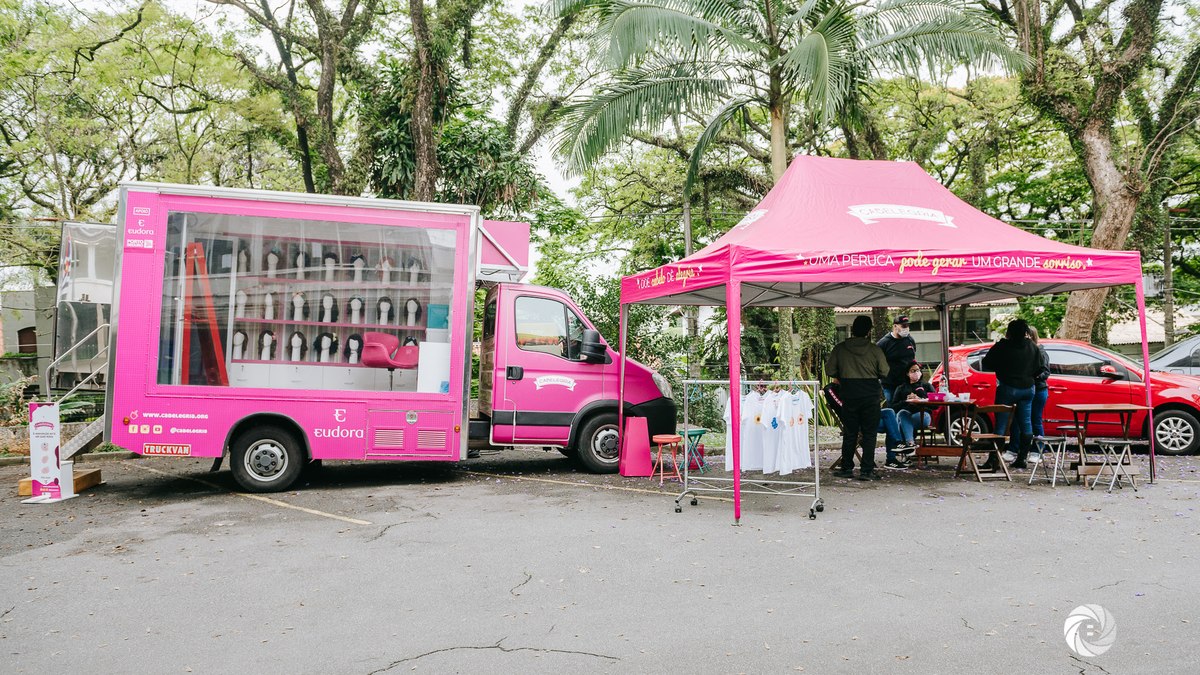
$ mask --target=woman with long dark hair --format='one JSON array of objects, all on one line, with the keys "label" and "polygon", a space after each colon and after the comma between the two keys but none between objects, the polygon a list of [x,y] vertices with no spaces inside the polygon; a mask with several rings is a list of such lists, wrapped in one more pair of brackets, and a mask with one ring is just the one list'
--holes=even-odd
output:
[{"label": "woman with long dark hair", "polygon": [[[1016,417],[1011,426],[1008,449],[1003,458],[1014,468],[1025,468],[1027,457],[1032,447],[1032,404],[1035,392],[1034,379],[1040,367],[1040,358],[1034,344],[1028,337],[1029,326],[1025,320],[1016,319],[1008,323],[1005,337],[994,344],[983,358],[982,365],[984,370],[996,373],[997,383],[995,400],[997,404],[1013,405]],[[1006,415],[997,415],[997,428],[1003,428],[1008,421]]]}]

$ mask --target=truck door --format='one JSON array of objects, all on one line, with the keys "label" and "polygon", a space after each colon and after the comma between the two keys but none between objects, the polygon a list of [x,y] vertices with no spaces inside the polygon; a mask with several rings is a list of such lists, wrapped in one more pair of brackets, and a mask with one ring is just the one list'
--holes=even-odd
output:
[{"label": "truck door", "polygon": [[503,397],[494,396],[493,439],[500,443],[501,426],[511,422],[511,442],[565,446],[570,437],[571,425],[577,412],[590,402],[604,397],[605,369],[603,364],[585,362],[581,357],[582,331],[589,327],[572,308],[557,298],[525,292],[507,295],[502,301],[506,305],[511,302],[511,321],[498,323],[509,328],[495,338],[503,344],[503,367],[494,368],[497,389],[503,376]]},{"label": "truck door", "polygon": [[479,367],[479,385],[478,404],[480,413],[485,416],[491,417],[493,413],[493,401],[496,359],[495,357],[497,308],[499,299],[497,290],[493,289],[488,295],[485,304],[480,344]]}]

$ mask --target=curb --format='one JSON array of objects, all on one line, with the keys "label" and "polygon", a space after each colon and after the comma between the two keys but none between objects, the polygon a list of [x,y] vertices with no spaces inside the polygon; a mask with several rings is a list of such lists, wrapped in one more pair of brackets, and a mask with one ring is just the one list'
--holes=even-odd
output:
[{"label": "curb", "polygon": [[[90,453],[86,453],[82,455],[77,455],[74,459],[78,465],[91,463],[123,460],[137,458],[141,456],[136,453],[124,451],[118,452],[109,452],[94,454]],[[0,457],[0,467],[18,465],[29,465],[29,456],[24,456]]]}]

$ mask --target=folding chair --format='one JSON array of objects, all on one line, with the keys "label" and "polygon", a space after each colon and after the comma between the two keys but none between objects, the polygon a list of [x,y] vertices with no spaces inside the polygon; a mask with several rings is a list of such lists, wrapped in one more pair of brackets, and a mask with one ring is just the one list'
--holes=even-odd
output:
[{"label": "folding chair", "polygon": [[[992,415],[994,420],[998,414],[1005,414],[1006,423],[1002,433],[974,433],[969,426],[961,432],[962,453],[954,475],[973,474],[980,483],[987,479],[1003,479],[1011,482],[1011,476],[1006,465],[1001,456],[1004,447],[1007,443],[1014,416],[1015,407],[1010,405],[990,405],[977,408],[977,413],[984,415]],[[985,464],[989,462],[1001,468],[991,471],[981,471],[975,457],[978,453],[986,456]],[[988,447],[974,448],[974,444],[981,444]]]}]

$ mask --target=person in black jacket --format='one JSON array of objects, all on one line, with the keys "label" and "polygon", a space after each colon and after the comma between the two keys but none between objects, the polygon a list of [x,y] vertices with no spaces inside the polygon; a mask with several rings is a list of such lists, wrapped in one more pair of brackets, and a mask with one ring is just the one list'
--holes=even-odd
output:
[{"label": "person in black jacket", "polygon": [[[923,373],[920,363],[911,360],[905,372],[906,382],[896,387],[890,407],[895,410],[903,442],[896,450],[902,453],[913,452],[916,448],[914,430],[927,427],[932,421],[928,409],[917,406],[913,402],[919,400],[927,400],[930,393],[934,391],[930,383],[923,379]],[[889,453],[888,462],[895,461],[894,453]]]},{"label": "person in black jacket", "polygon": [[885,404],[890,404],[893,399],[893,389],[907,381],[905,373],[907,365],[915,359],[915,340],[910,336],[909,317],[901,314],[894,319],[891,332],[881,338],[876,344],[883,351],[888,363],[888,373],[882,381]]},{"label": "person in black jacket", "polygon": [[[1035,385],[1035,392],[1031,407],[1031,420],[1032,432],[1035,439],[1044,436],[1044,430],[1043,413],[1048,400],[1048,378],[1050,374],[1050,366],[1049,357],[1045,349],[1038,342],[1039,337],[1037,329],[1029,325],[1028,335],[1039,355],[1039,369],[1034,379]],[[1041,458],[1041,448],[1036,443],[1029,455],[1029,460],[1037,463]]]},{"label": "person in black jacket", "polygon": [[854,450],[861,440],[863,452],[858,480],[880,480],[875,470],[874,454],[881,412],[880,403],[881,394],[880,381],[886,374],[888,365],[884,353],[869,339],[872,323],[870,316],[855,317],[851,329],[851,337],[835,346],[826,360],[826,373],[834,383],[838,383],[843,403],[841,414],[843,425],[842,456],[840,465],[833,475],[842,478],[853,478]]},{"label": "person in black jacket", "polygon": [[[1011,425],[1008,449],[1003,458],[1013,468],[1025,468],[1027,457],[1032,447],[1032,431],[1031,410],[1035,392],[1034,379],[1040,368],[1041,362],[1036,347],[1028,338],[1029,327],[1026,321],[1016,318],[1008,324],[1005,336],[991,347],[983,358],[982,365],[984,370],[996,373],[997,383],[995,400],[997,404],[1014,405],[1016,417]],[[1008,421],[1005,415],[997,415],[997,428],[1003,428]]]}]

